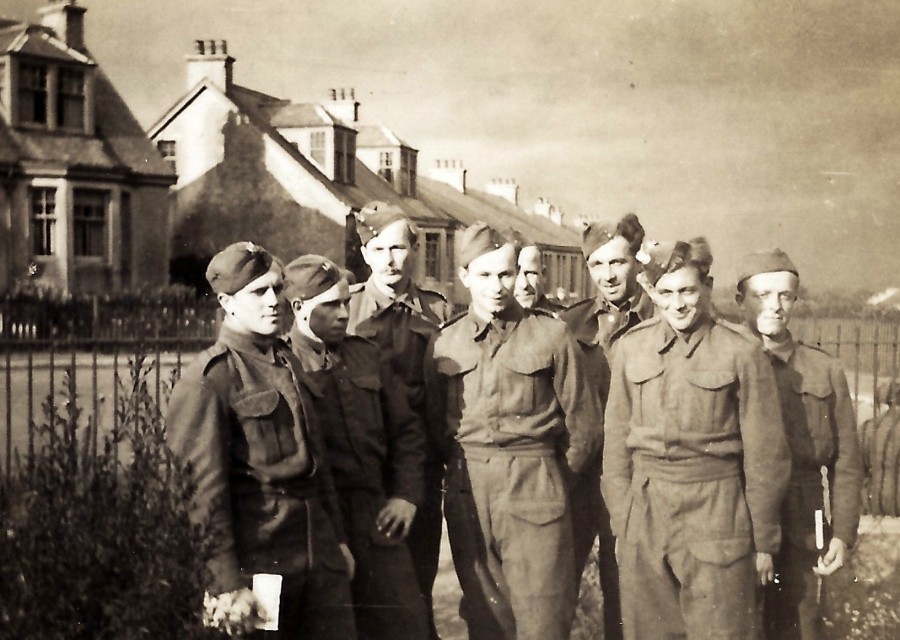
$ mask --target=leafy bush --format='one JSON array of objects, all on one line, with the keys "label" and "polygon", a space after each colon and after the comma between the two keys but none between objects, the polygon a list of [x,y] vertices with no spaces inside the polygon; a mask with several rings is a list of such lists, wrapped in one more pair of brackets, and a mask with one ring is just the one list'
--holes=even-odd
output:
[{"label": "leafy bush", "polygon": [[165,444],[161,411],[146,385],[149,371],[138,357],[131,365],[132,382],[129,388],[122,387],[117,412],[119,429],[99,440],[96,424],[83,424],[74,389],[67,374],[64,402],[44,403],[45,424],[33,426],[36,448],[22,459],[18,458],[11,481],[0,489],[0,611],[0,637],[20,640],[176,638],[190,639],[216,637],[201,625],[201,609],[207,574],[204,560],[209,534],[207,527],[190,524],[186,508],[193,491],[187,477]]}]

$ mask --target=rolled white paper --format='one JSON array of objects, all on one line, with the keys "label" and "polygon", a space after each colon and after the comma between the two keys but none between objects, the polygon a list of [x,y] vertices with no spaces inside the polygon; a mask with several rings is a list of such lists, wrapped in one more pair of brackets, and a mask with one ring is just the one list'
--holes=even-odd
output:
[{"label": "rolled white paper", "polygon": [[278,631],[280,597],[282,585],[282,575],[262,573],[253,575],[252,591],[264,608],[269,617],[263,625],[258,627],[264,630]]},{"label": "rolled white paper", "polygon": [[823,511],[818,508],[815,512],[815,525],[816,547],[820,551],[824,549],[824,528]]}]

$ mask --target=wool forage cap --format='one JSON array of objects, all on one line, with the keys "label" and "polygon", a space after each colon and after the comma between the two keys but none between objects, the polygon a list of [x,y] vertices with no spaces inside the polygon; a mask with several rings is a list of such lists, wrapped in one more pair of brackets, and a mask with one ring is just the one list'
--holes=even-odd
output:
[{"label": "wool forage cap", "polygon": [[461,248],[459,254],[460,267],[468,267],[472,260],[482,255],[498,249],[507,244],[516,244],[513,240],[484,222],[479,221],[466,228],[461,237]]},{"label": "wool forage cap", "polygon": [[597,221],[587,224],[582,232],[581,242],[583,255],[586,259],[599,248],[617,236],[621,236],[628,242],[632,252],[636,253],[640,248],[644,238],[645,232],[636,214],[628,213],[617,222],[607,221]]},{"label": "wool forage cap", "polygon": [[755,275],[762,273],[768,273],[786,271],[799,276],[799,272],[786,253],[778,248],[756,252],[744,256],[738,263],[738,284]]},{"label": "wool forage cap", "polygon": [[314,297],[328,290],[345,278],[344,270],[328,258],[318,255],[311,254],[298,257],[285,267],[285,297],[289,300],[299,299],[304,300]]},{"label": "wool forage cap", "polygon": [[665,273],[679,244],[687,244],[676,241],[647,241],[636,254],[636,258],[643,266],[643,272],[651,284],[655,285],[658,281]]},{"label": "wool forage cap", "polygon": [[211,260],[206,271],[206,277],[214,292],[221,293],[233,294],[241,290],[248,284],[268,272],[275,259],[266,249],[251,242],[238,242],[230,245],[215,255]]},{"label": "wool forage cap", "polygon": [[375,237],[385,228],[389,225],[400,220],[408,220],[408,216],[399,206],[380,201],[374,201],[367,204],[355,215],[357,232],[363,245],[365,245]]}]

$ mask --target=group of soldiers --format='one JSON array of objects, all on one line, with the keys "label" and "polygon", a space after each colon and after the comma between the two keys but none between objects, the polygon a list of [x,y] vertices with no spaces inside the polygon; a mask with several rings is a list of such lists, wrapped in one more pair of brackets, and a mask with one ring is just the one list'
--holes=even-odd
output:
[{"label": "group of soldiers", "polygon": [[231,619],[238,630],[250,631],[269,615],[250,588],[254,574],[282,575],[276,633],[283,638],[437,639],[431,595],[437,572],[444,519],[462,594],[460,612],[471,640],[562,640],[570,635],[583,569],[597,543],[605,639],[822,638],[821,579],[841,567],[858,528],[861,460],[847,383],[837,363],[823,352],[794,341],[787,326],[799,287],[799,271],[781,250],[750,254],[742,262],[735,295],[745,319],[743,326],[719,319],[710,302],[712,253],[704,240],[649,243],[636,215],[584,228],[581,248],[598,295],[565,308],[545,297],[541,249],[513,231],[475,222],[461,234],[458,276],[472,298],[467,311],[454,317],[443,296],[412,281],[418,230],[398,207],[372,202],[359,213],[356,226],[371,277],[352,286],[346,272],[324,256],[304,255],[285,265],[254,243],[234,243],[212,258],[206,276],[225,314],[217,342],[188,367],[173,391],[166,420],[170,446],[190,467],[196,487],[191,514],[214,532],[209,560],[212,619]]}]

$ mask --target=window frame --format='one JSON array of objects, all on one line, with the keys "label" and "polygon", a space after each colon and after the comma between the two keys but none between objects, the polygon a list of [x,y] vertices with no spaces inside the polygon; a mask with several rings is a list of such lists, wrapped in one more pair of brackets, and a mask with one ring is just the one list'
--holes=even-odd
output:
[{"label": "window frame", "polygon": [[[72,193],[72,227],[73,257],[79,260],[108,262],[110,257],[110,220],[111,192],[105,189],[85,188],[75,188]],[[90,207],[101,212],[101,216],[84,215],[85,206],[83,198],[97,196],[102,199],[102,205]],[[95,244],[103,246],[98,253]],[[99,241],[95,238],[99,235]]]},{"label": "window frame", "polygon": [[[84,70],[66,66],[57,66],[56,96],[54,102],[56,109],[56,128],[60,129],[83,132],[86,126],[87,106],[87,75]],[[78,103],[80,112],[80,122],[76,124],[68,123],[65,117],[67,101],[72,104]],[[78,76],[78,82],[67,85],[66,81],[67,77],[71,78],[73,76]],[[70,88],[77,85],[76,92],[69,92]]]},{"label": "window frame", "polygon": [[[51,113],[50,106],[52,102],[50,93],[50,75],[51,65],[44,63],[25,61],[20,61],[17,66],[18,78],[18,84],[15,98],[18,106],[18,119],[21,124],[30,127],[46,129],[50,129],[50,117]],[[43,120],[32,118],[38,108],[38,102],[37,97],[42,95],[43,105]],[[43,87],[31,86],[35,76],[32,72],[43,72]],[[26,95],[32,97],[26,109]]]},{"label": "window frame", "polygon": [[[59,255],[59,242],[57,236],[58,223],[59,219],[57,211],[57,187],[37,185],[30,185],[28,189],[29,215],[29,228],[31,236],[31,256],[35,258],[52,258]],[[36,210],[37,198],[38,194],[42,195],[42,205],[40,214]],[[37,248],[40,237],[41,249]],[[37,233],[39,226],[41,233]],[[48,201],[51,206],[47,206]]]},{"label": "window frame", "polygon": [[440,231],[424,231],[424,248],[423,252],[424,264],[424,274],[426,278],[430,278],[439,282],[441,281],[441,253],[442,235]]}]

